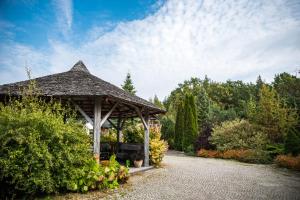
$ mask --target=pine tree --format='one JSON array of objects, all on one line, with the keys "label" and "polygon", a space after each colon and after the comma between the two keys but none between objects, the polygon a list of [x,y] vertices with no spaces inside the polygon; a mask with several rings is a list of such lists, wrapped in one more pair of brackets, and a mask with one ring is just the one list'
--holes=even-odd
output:
[{"label": "pine tree", "polygon": [[183,144],[183,149],[185,150],[189,148],[189,146],[193,146],[196,140],[197,136],[198,129],[197,124],[197,118],[195,101],[193,96],[189,94],[188,93],[185,97],[184,106],[184,125]]},{"label": "pine tree", "polygon": [[184,130],[184,119],[183,106],[182,104],[178,104],[177,109],[176,119],[175,126],[174,143],[174,145],[175,149],[181,151],[182,149],[182,142]]},{"label": "pine tree", "polygon": [[122,86],[122,87],[124,90],[129,92],[130,93],[135,95],[136,93],[135,86],[134,88],[130,73],[127,73],[126,78],[123,85]]},{"label": "pine tree", "polygon": [[259,75],[256,81],[255,91],[256,101],[259,101],[259,94],[261,89],[264,84],[264,82],[262,80],[261,76]]}]

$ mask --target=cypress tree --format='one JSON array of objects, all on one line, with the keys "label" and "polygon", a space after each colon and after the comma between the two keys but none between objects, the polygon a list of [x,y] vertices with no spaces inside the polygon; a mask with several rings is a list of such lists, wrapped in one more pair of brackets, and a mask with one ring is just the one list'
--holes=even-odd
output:
[{"label": "cypress tree", "polygon": [[181,151],[182,149],[182,143],[184,128],[184,120],[183,105],[180,103],[177,108],[176,120],[175,127],[174,144],[175,149]]},{"label": "cypress tree", "polygon": [[194,97],[190,94],[186,94],[184,102],[184,125],[183,144],[183,149],[186,150],[189,146],[194,145],[197,135],[198,130],[197,123],[196,105],[195,104]]}]

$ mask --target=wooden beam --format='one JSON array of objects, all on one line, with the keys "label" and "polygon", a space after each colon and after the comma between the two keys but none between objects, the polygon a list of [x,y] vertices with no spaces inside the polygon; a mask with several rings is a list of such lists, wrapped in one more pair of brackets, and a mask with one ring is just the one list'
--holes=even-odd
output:
[{"label": "wooden beam", "polygon": [[118,102],[114,104],[114,105],[111,109],[103,118],[100,123],[100,127],[103,125],[106,120],[107,120],[114,110],[118,105],[119,103]]},{"label": "wooden beam", "polygon": [[94,155],[97,161],[99,162],[100,158],[100,144],[101,126],[101,100],[100,98],[96,98],[95,100],[94,109],[94,142],[93,149]]},{"label": "wooden beam", "polygon": [[140,118],[144,126],[144,128],[148,129],[146,128],[148,128],[147,125],[146,121],[143,116],[141,111],[140,110],[137,106],[132,105],[132,107],[133,107]]},{"label": "wooden beam", "polygon": [[94,124],[92,119],[78,106],[80,105],[78,105],[74,102],[72,100],[72,102],[74,105],[76,110],[78,110],[85,119],[85,120],[91,124],[93,127],[93,123]]},{"label": "wooden beam", "polygon": [[117,126],[109,119],[107,119],[108,122],[117,130],[118,130],[118,126]]}]

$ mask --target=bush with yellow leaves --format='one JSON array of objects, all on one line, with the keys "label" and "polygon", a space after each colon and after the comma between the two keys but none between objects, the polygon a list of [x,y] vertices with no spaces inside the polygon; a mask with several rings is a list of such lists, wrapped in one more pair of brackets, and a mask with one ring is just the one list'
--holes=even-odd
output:
[{"label": "bush with yellow leaves", "polygon": [[163,158],[168,149],[168,143],[165,141],[161,139],[161,136],[160,129],[156,128],[150,128],[150,158],[151,164],[155,166],[156,167],[158,167],[162,161]]}]

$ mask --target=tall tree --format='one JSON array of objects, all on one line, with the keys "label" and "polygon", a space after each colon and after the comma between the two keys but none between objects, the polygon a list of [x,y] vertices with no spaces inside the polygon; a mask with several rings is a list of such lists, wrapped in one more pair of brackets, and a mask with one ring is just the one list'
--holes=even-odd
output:
[{"label": "tall tree", "polygon": [[262,80],[261,76],[259,75],[256,81],[255,96],[256,94],[256,101],[259,101],[259,94],[261,89],[264,84],[264,82]]},{"label": "tall tree", "polygon": [[182,143],[184,131],[184,118],[183,107],[182,102],[180,105],[179,103],[177,107],[176,120],[175,125],[174,142],[174,146],[176,150],[182,150]]},{"label": "tall tree", "polygon": [[197,120],[196,107],[195,103],[194,96],[190,94],[186,94],[184,104],[184,125],[183,144],[183,150],[186,150],[189,146],[193,145],[194,146],[198,133]]},{"label": "tall tree", "polygon": [[129,92],[130,93],[135,95],[136,93],[135,86],[134,88],[130,73],[127,73],[126,78],[123,85],[122,86],[122,87],[124,90]]},{"label": "tall tree", "polygon": [[199,93],[197,97],[197,120],[200,131],[205,127],[207,126],[209,122],[210,106],[209,98],[204,88],[201,88]]},{"label": "tall tree", "polygon": [[164,105],[159,99],[157,96],[158,95],[155,95],[153,100],[153,104],[162,109],[165,109]]},{"label": "tall tree", "polygon": [[259,101],[257,105],[256,117],[255,120],[256,124],[260,125],[263,131],[268,134],[269,138],[274,142],[283,142],[284,137],[287,132],[291,128],[296,125],[297,121],[296,113],[294,110],[290,109],[283,105],[278,96],[275,90],[263,84],[259,93]]},{"label": "tall tree", "polygon": [[280,96],[284,98],[286,100],[290,107],[294,107],[296,106],[300,108],[300,78],[296,78],[298,77],[292,75],[285,72],[275,76],[273,84],[274,87]]}]

